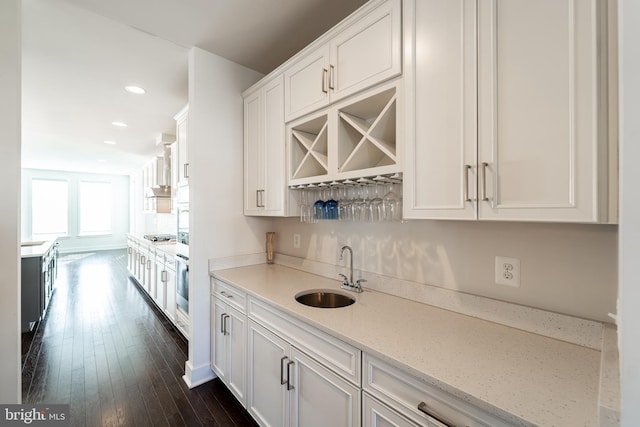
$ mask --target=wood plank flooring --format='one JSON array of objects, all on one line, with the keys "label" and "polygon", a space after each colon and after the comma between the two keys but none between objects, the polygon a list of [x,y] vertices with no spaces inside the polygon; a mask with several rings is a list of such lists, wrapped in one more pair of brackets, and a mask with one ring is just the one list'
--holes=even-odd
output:
[{"label": "wood plank flooring", "polygon": [[60,268],[55,290],[47,315],[35,332],[23,335],[23,403],[70,403],[70,421],[72,426],[198,426],[255,427],[255,423],[222,383],[217,379],[190,390],[182,379],[188,344],[127,274],[125,250],[66,255],[60,258]]}]

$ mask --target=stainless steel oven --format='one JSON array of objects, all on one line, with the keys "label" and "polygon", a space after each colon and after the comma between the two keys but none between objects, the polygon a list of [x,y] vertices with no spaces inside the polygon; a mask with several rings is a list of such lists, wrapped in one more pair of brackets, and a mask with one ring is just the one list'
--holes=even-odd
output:
[{"label": "stainless steel oven", "polygon": [[176,254],[176,300],[178,308],[187,314],[189,313],[189,268],[188,257],[181,254]]}]

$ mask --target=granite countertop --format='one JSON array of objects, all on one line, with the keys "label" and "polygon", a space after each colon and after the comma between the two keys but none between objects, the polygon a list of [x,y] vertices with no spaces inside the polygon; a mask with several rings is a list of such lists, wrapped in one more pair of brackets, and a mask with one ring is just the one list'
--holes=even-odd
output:
[{"label": "granite countertop", "polygon": [[56,238],[51,240],[29,241],[25,241],[21,242],[21,258],[42,257],[49,251],[56,241]]},{"label": "granite countertop", "polygon": [[295,295],[304,290],[324,288],[339,289],[338,281],[279,265],[260,265],[212,271],[212,276],[243,289],[249,294],[270,303],[283,311],[360,349],[382,359],[415,376],[514,424],[528,426],[598,426],[598,392],[601,355],[600,351],[576,345],[379,292],[368,290],[360,294],[353,294],[357,302],[350,306],[337,309],[322,309],[305,306],[295,301]]}]

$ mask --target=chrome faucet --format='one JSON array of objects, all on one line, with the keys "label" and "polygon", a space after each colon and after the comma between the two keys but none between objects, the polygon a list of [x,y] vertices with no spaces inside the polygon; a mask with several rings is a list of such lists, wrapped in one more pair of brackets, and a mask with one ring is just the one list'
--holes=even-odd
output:
[{"label": "chrome faucet", "polygon": [[345,250],[348,250],[349,254],[349,268],[350,274],[348,279],[344,274],[338,274],[343,280],[341,288],[355,292],[361,292],[363,291],[361,283],[367,281],[363,279],[358,279],[354,284],[353,277],[353,252],[350,246],[345,245],[341,249],[339,255],[339,260],[343,260],[343,255]]}]

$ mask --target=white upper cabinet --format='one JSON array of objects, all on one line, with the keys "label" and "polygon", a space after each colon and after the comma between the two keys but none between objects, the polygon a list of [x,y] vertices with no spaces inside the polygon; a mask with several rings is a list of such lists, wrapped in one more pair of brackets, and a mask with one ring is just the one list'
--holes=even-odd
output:
[{"label": "white upper cabinet", "polygon": [[299,58],[294,59],[284,72],[285,85],[285,118],[287,122],[323,107],[331,103],[400,74],[402,67],[401,52],[402,48],[401,13],[401,0],[387,0],[376,4],[373,9],[359,11],[354,14],[343,29],[327,41]]},{"label": "white upper cabinet", "polygon": [[178,166],[177,185],[182,186],[188,185],[189,170],[188,153],[187,127],[188,119],[188,106],[186,106],[179,112],[178,112],[174,118],[176,121],[176,137],[178,158],[172,160],[177,162]]},{"label": "white upper cabinet", "polygon": [[284,216],[288,214],[289,191],[286,182],[286,172],[285,133],[283,101],[283,82],[281,74],[244,94],[244,172],[245,178],[244,211],[245,215]]},{"label": "white upper cabinet", "polygon": [[290,66],[284,73],[285,83],[285,119],[288,121],[328,105],[330,101],[329,94],[330,49],[328,45],[324,45],[308,54]]},{"label": "white upper cabinet", "polygon": [[471,219],[576,222],[615,222],[615,218],[608,218],[610,195],[607,191],[609,175],[618,171],[608,167],[607,98],[607,59],[604,9],[600,1],[542,0],[538,1],[512,0],[410,0],[405,3],[405,34],[406,138],[405,201],[404,214],[408,218]]}]

